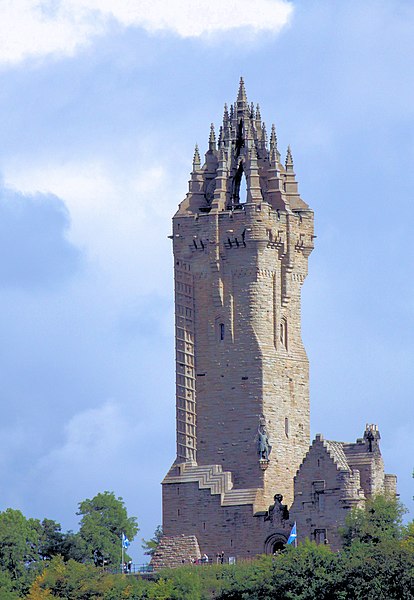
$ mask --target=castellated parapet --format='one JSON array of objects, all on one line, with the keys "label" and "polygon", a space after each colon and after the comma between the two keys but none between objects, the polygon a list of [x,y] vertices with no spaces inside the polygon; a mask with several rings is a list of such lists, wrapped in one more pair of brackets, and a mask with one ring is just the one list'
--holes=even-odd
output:
[{"label": "castellated parapet", "polygon": [[[204,164],[196,146],[188,192],[173,219],[173,241],[175,286],[177,456],[163,483],[163,526],[166,548],[179,547],[180,541],[196,538],[200,551],[211,556],[223,551],[227,556],[244,557],[270,551],[287,540],[291,524],[287,508],[294,501],[294,479],[310,444],[309,376],[308,361],[301,337],[301,287],[307,275],[309,256],[314,247],[313,212],[300,197],[290,147],[282,165],[274,125],[269,139],[258,107],[248,103],[242,78],[237,99],[230,109],[225,105],[222,125],[217,138],[212,124]],[[169,564],[162,556],[162,541],[156,564]]]}]

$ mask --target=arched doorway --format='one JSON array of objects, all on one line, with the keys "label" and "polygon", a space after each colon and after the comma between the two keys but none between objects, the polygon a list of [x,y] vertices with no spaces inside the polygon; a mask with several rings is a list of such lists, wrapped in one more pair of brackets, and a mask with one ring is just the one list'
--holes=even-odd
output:
[{"label": "arched doorway", "polygon": [[268,537],[265,542],[264,547],[264,552],[267,554],[274,554],[281,551],[285,548],[287,541],[287,536],[283,533],[279,532],[275,532]]}]

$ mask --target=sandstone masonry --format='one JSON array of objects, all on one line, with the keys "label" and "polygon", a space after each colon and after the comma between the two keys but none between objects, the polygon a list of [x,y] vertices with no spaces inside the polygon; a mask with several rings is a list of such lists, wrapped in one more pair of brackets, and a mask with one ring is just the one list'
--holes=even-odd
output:
[{"label": "sandstone masonry", "polygon": [[[212,557],[224,551],[226,557],[246,557],[273,551],[287,540],[294,517],[298,522],[298,538],[306,536],[322,541],[327,539],[326,530],[335,528],[348,508],[378,490],[391,489],[395,484],[384,476],[378,444],[361,446],[316,440],[309,451],[309,384],[308,361],[301,337],[301,287],[307,275],[308,258],[313,248],[313,212],[300,197],[290,147],[282,165],[274,125],[269,139],[258,107],[248,103],[242,78],[235,104],[225,108],[218,139],[212,124],[203,166],[196,146],[188,193],[173,219],[173,240],[175,284],[177,456],[163,483],[163,528],[165,536],[153,561],[165,565],[188,560],[191,546]],[[350,497],[338,513],[336,506],[313,516],[311,505],[334,488],[336,495]],[[338,473],[343,473],[338,492],[336,482]]]}]

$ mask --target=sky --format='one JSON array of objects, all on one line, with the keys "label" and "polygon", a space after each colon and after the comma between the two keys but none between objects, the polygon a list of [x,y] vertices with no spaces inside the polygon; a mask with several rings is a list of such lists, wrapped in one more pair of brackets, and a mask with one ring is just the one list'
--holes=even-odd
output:
[{"label": "sky", "polygon": [[268,128],[275,122],[281,151],[291,145],[301,196],[315,210],[315,249],[309,260],[309,275],[303,287],[302,317],[303,335],[310,361],[312,437],[321,431],[328,440],[353,441],[362,435],[366,423],[378,423],[386,472],[397,473],[401,498],[413,515],[414,341],[413,225],[411,221],[414,183],[414,4],[407,0],[294,0],[213,0],[209,2],[172,0],[0,0],[0,392],[2,412],[0,427],[0,509],[19,508],[26,516],[56,519],[64,530],[78,528],[77,503],[107,489],[124,498],[129,514],[137,517],[141,529],[130,549],[135,560],[142,560],[140,538],[149,538],[161,520],[161,481],[175,457],[174,347],[171,218],[186,193],[195,143],[206,152],[210,123],[220,124],[224,102],[235,102],[240,75],[244,77],[248,100],[259,103]]}]

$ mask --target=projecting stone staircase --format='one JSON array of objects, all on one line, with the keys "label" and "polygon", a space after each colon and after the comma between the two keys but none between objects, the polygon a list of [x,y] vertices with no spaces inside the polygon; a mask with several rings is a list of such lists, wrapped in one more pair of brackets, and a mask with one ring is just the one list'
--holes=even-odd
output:
[{"label": "projecting stone staircase", "polygon": [[164,484],[181,483],[198,483],[199,489],[209,489],[212,495],[220,495],[220,501],[222,506],[248,505],[253,505],[253,510],[255,513],[255,505],[257,501],[258,489],[233,489],[233,485],[231,472],[223,470],[221,465],[198,465],[194,462],[175,464],[163,481]]}]

